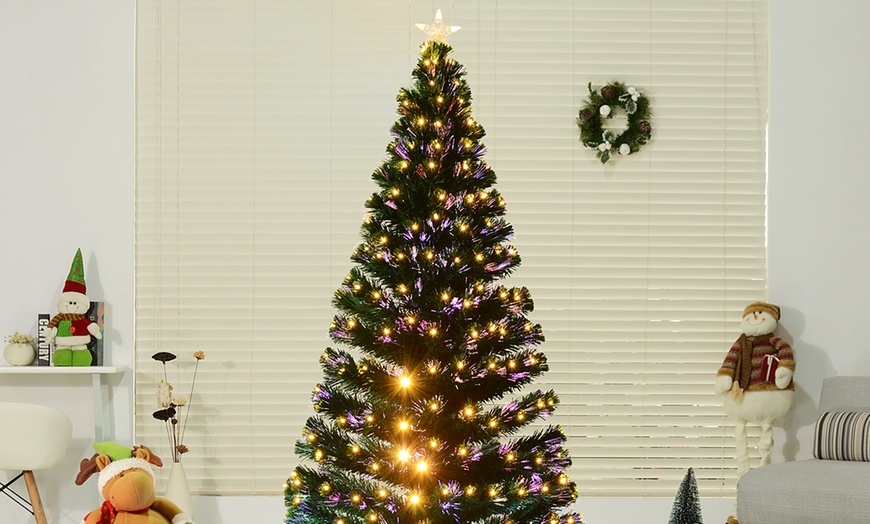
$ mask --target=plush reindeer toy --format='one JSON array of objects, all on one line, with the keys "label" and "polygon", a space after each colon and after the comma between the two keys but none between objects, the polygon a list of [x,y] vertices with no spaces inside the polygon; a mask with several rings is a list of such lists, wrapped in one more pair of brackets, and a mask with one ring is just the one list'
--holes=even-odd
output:
[{"label": "plush reindeer toy", "polygon": [[152,466],[162,467],[162,461],[145,446],[136,446],[131,449],[114,443],[98,443],[93,446],[98,452],[90,458],[81,460],[81,469],[76,479],[76,484],[81,485],[93,474],[98,473],[98,488],[104,500],[100,508],[93,510],[82,520],[82,524],[193,524],[192,519],[172,502],[156,496],[155,487],[156,482]]}]

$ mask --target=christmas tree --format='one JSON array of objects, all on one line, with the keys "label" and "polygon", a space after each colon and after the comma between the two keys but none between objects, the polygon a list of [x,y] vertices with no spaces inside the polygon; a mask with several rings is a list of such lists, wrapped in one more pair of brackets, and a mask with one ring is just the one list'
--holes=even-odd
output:
[{"label": "christmas tree", "polygon": [[702,524],[702,517],[697,485],[696,481],[692,468],[689,468],[684,477],[675,498],[669,521],[669,524]]},{"label": "christmas tree", "polygon": [[536,349],[543,340],[541,328],[526,317],[534,305],[527,288],[506,287],[497,282],[520,265],[520,257],[511,245],[512,227],[504,220],[505,201],[494,187],[496,175],[482,159],[484,130],[471,115],[471,97],[463,66],[449,56],[452,50],[443,37],[459,28],[444,26],[439,12],[433,25],[420,27],[430,33],[413,74],[413,86],[399,91],[399,118],[391,130],[394,138],[387,148],[388,158],[372,175],[380,189],[366,201],[369,212],[361,230],[362,242],[351,256],[354,266],[333,298],[337,313],[329,331],[333,342],[350,349],[327,348],[321,358],[324,378],[312,394],[316,413],[306,423],[295,451],[306,463],[293,471],[285,489],[286,524],[417,523],[580,524],[582,516],[556,512],[576,500],[576,488],[564,471],[571,463],[561,428],[551,426],[518,436],[519,429],[553,412],[559,400],[553,391],[520,392],[548,369],[546,357]]}]

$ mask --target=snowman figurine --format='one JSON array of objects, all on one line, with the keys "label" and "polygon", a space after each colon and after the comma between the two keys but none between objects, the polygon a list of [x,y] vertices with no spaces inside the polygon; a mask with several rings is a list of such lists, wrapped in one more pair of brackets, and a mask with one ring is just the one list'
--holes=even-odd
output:
[{"label": "snowman figurine", "polygon": [[87,347],[91,340],[91,336],[101,340],[102,334],[98,324],[88,319],[87,314],[90,307],[90,301],[86,293],[86,289],[81,250],[78,248],[62,292],[57,302],[58,312],[49,322],[46,334],[46,339],[48,343],[56,342],[56,349],[52,356],[52,361],[55,366],[89,366],[92,362],[92,356]]},{"label": "snowman figurine", "polygon": [[750,470],[749,452],[747,446],[747,423],[759,424],[762,430],[758,446],[761,457],[761,466],[769,464],[772,441],[772,425],[774,421],[786,415],[793,405],[794,395],[793,377],[795,365],[792,349],[784,340],[773,335],[781,314],[779,306],[763,302],[755,302],[745,308],[741,325],[742,334],[729,350],[717,375],[714,392],[724,396],[724,410],[735,422],[735,439],[738,462],[738,476]]},{"label": "snowman figurine", "polygon": [[772,335],[780,318],[780,308],[766,302],[755,302],[745,307],[740,327],[743,332],[728,352],[716,378],[715,393],[725,396],[723,402],[725,410],[734,422],[734,436],[737,449],[737,472],[739,476],[749,471],[749,453],[746,436],[746,424],[751,422],[761,425],[761,437],[758,443],[762,467],[770,463],[770,448],[773,443],[773,422],[787,415],[794,402],[794,355],[790,347],[783,339]]}]

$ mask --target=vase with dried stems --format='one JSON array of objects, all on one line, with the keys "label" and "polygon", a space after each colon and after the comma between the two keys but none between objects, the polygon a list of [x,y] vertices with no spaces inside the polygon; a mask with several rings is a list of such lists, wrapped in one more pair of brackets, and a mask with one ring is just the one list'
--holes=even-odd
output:
[{"label": "vase with dried stems", "polygon": [[172,459],[172,464],[166,490],[165,497],[174,502],[189,515],[194,516],[194,510],[189,486],[181,460],[183,455],[189,451],[184,441],[193,395],[199,363],[205,356],[203,351],[197,351],[193,353],[195,361],[189,392],[187,398],[173,394],[174,388],[169,379],[167,368],[167,363],[177,359],[175,354],[168,352],[158,352],[151,357],[162,364],[163,377],[157,385],[157,400],[160,408],[153,413],[154,418],[164,422]]}]

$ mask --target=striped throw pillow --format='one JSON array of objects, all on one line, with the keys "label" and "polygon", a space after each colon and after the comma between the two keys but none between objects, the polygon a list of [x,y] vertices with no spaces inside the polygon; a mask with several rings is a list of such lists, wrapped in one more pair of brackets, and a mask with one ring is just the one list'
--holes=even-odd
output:
[{"label": "striped throw pillow", "polygon": [[819,459],[832,460],[870,461],[870,412],[824,412],[819,416],[815,428],[814,446],[813,451],[815,457]]}]

